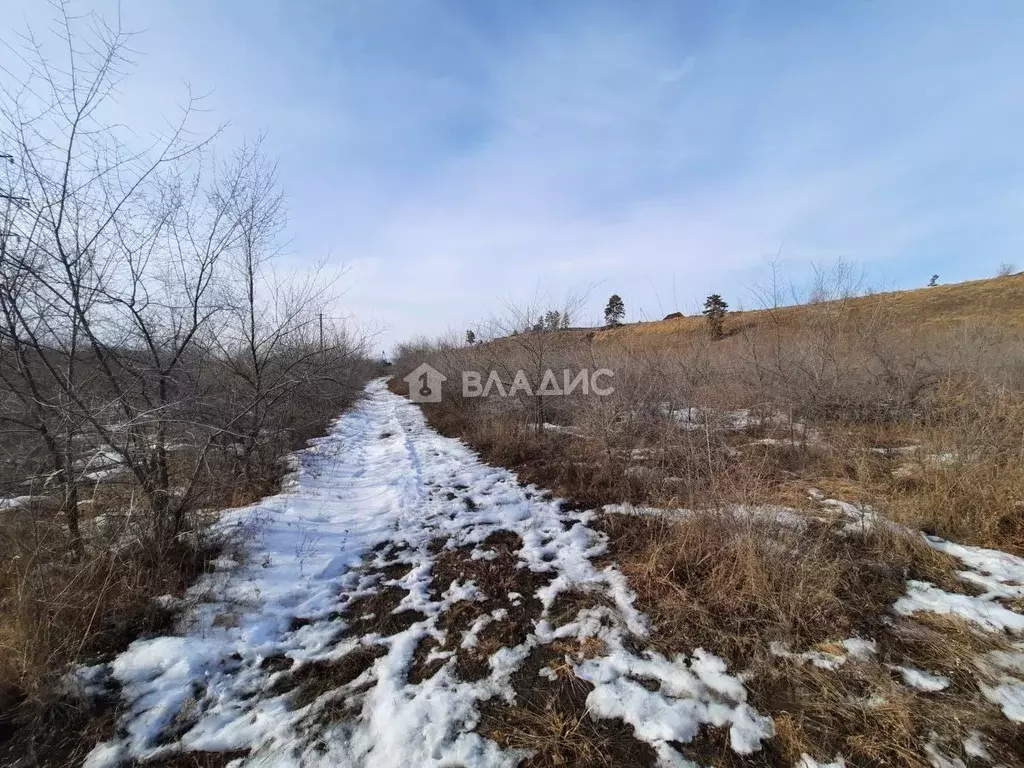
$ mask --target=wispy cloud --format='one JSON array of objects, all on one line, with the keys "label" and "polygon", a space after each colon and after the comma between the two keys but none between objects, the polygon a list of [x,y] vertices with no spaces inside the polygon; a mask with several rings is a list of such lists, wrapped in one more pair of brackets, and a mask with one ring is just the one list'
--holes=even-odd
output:
[{"label": "wispy cloud", "polygon": [[[918,285],[936,270],[951,279],[991,274],[998,262],[1024,258],[1023,52],[1024,10],[1019,4],[931,2],[824,4],[543,2],[253,3],[184,1],[150,6],[140,1],[123,3],[126,24],[150,28],[137,44],[148,53],[123,99],[148,114],[167,108],[186,79],[198,90],[216,89],[209,103],[242,134],[268,129],[291,199],[296,264],[327,254],[351,264],[346,305],[392,326],[386,340],[469,325],[504,296],[526,298],[540,285],[553,296],[599,284],[588,310],[596,316],[607,292],[620,293],[633,317],[692,307],[706,292],[739,293],[739,283],[757,279],[766,256],[779,250],[796,271],[811,260],[840,256],[864,262],[873,280]],[[30,0],[6,0],[20,15]]]}]

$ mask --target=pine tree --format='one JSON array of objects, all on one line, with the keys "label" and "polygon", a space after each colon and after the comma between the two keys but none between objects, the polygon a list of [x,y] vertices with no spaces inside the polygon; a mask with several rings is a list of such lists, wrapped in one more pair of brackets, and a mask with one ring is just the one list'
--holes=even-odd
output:
[{"label": "pine tree", "polygon": [[928,287],[933,287],[937,286],[938,282],[939,276],[938,274],[933,274],[928,283]]},{"label": "pine tree", "polygon": [[469,347],[476,343],[476,338],[475,334],[473,330],[467,330],[466,335],[466,343]]},{"label": "pine tree", "polygon": [[719,294],[712,294],[705,300],[703,313],[706,318],[709,333],[714,340],[723,337],[724,321],[728,306]]},{"label": "pine tree", "polygon": [[625,309],[623,300],[617,294],[613,294],[609,299],[604,312],[606,326],[611,327],[618,326],[621,322],[625,315]]}]

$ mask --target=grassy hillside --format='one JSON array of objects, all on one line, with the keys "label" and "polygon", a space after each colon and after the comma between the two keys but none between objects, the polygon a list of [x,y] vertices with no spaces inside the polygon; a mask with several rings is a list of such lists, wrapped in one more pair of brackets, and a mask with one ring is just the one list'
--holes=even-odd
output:
[{"label": "grassy hillside", "polygon": [[[931,324],[974,322],[1024,329],[1024,272],[1016,275],[903,291],[882,293],[842,300],[831,304],[841,304],[844,311],[854,314],[885,313],[889,321],[904,327]],[[619,328],[599,331],[594,338],[597,343],[609,346],[647,344],[672,346],[685,342],[705,328],[704,318],[698,315],[666,320],[625,325]],[[730,312],[726,321],[726,333],[732,333],[768,322],[784,326],[798,327],[810,309],[822,309],[822,304],[814,304],[735,312]]]}]

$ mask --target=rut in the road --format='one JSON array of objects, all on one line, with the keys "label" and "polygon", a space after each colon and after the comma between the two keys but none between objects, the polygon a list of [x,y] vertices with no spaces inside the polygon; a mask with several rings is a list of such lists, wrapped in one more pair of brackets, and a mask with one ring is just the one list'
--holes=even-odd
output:
[{"label": "rut in the road", "polygon": [[685,764],[686,747],[703,728],[717,729],[737,753],[753,753],[772,732],[772,723],[745,704],[745,689],[718,658],[703,652],[670,660],[642,649],[647,627],[619,570],[593,563],[606,552],[604,537],[587,526],[594,513],[571,511],[539,489],[521,486],[511,472],[483,464],[467,447],[428,428],[419,409],[375,382],[370,384],[365,398],[333,426],[330,434],[297,455],[295,469],[281,494],[224,516],[223,527],[250,526],[254,533],[244,565],[221,561],[221,571],[197,586],[180,635],[140,640],[110,664],[82,672],[95,683],[116,679],[125,708],[116,739],[95,748],[87,765],[113,765],[133,759],[165,759],[186,751],[216,753],[253,765],[464,766],[515,765],[536,748],[617,764]]}]

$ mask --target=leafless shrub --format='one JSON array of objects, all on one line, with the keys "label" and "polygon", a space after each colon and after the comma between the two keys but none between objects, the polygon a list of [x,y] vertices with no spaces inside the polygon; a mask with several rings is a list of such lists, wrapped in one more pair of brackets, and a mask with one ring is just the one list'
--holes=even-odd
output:
[{"label": "leafless shrub", "polygon": [[[356,397],[372,369],[365,359],[366,339],[332,314],[337,296],[324,272],[311,272],[306,282],[277,278],[273,269],[285,220],[275,167],[263,154],[259,138],[225,159],[213,151],[218,132],[196,140],[190,126],[196,103],[191,97],[170,128],[145,147],[129,129],[107,122],[109,99],[128,70],[131,35],[94,17],[74,17],[57,1],[53,42],[25,34],[17,75],[0,83],[0,150],[12,159],[0,167],[0,439],[8,454],[0,469],[0,685],[15,688],[22,703],[48,689],[71,661],[123,645],[135,631],[153,628],[153,596],[179,590],[204,568],[207,545],[196,509],[246,502],[271,491],[283,472],[281,457],[324,429],[333,416]],[[132,519],[112,537],[94,535],[101,514],[104,520]],[[15,719],[31,734],[32,708],[19,709]]]}]

